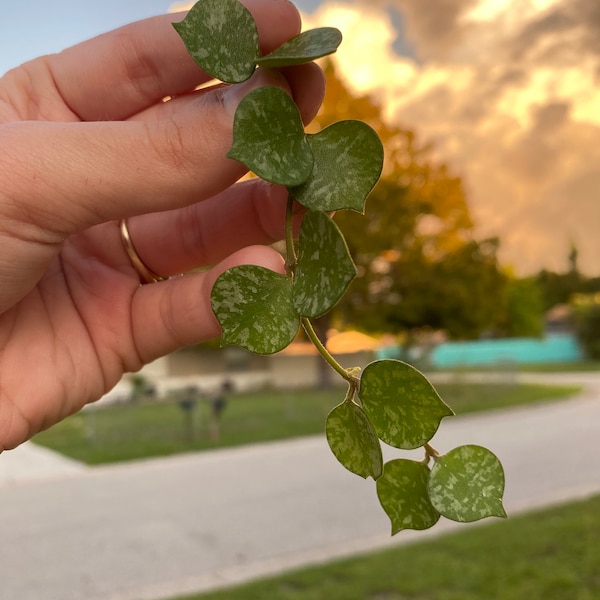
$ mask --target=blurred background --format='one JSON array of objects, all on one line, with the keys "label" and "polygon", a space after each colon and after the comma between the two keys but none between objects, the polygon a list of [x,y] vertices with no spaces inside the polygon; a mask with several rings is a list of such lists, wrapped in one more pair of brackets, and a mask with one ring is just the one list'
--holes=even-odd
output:
[{"label": "blurred background", "polygon": [[[368,200],[365,216],[343,211],[336,216],[360,273],[341,303],[314,324],[327,347],[345,367],[362,366],[376,358],[399,358],[425,371],[460,418],[455,432],[497,451],[507,470],[507,504],[515,512],[597,494],[600,477],[586,459],[596,444],[600,385],[600,4],[597,0],[297,0],[306,28],[334,25],[345,37],[338,53],[322,62],[328,83],[326,99],[311,132],[343,119],[361,119],[376,129],[385,145],[386,159],[382,178]],[[0,556],[0,599],[167,598],[178,592],[213,588],[242,579],[251,578],[357,551],[387,546],[387,523],[361,513],[379,510],[372,489],[368,500],[355,496],[355,479],[328,472],[328,448],[312,446],[315,433],[322,442],[324,419],[343,396],[338,379],[301,335],[287,350],[270,357],[254,356],[238,348],[218,349],[218,342],[185,349],[128,376],[100,402],[36,437],[33,443],[0,457],[0,518],[5,539],[22,553]],[[591,598],[600,593],[600,556],[594,539],[600,527],[596,501],[510,526],[440,551],[429,550],[413,571],[427,571],[433,556],[451,566],[440,588],[422,588],[426,598]],[[187,8],[193,3],[168,0],[97,1],[13,2],[3,7],[0,25],[0,74],[34,57],[53,52],[134,20]],[[300,594],[317,585],[310,577],[268,587],[269,598],[402,598],[407,589],[369,587]],[[212,470],[212,462],[234,460],[233,447],[265,448],[261,444],[307,439],[307,446],[273,446],[257,459],[264,466],[255,473],[243,463]],[[410,558],[399,554],[390,564],[370,565],[381,581]],[[294,501],[281,489],[269,488],[280,466],[295,495]],[[360,516],[326,512],[325,505],[343,505],[351,496]],[[126,537],[104,540],[101,522],[117,522]],[[194,506],[204,506],[208,486],[216,497],[208,518],[198,518]],[[105,512],[83,511],[72,499],[101,500]],[[37,557],[49,564],[36,575],[16,575]],[[81,567],[63,575],[78,584],[64,587],[58,574],[75,557]],[[161,478],[195,504],[162,495]],[[350,580],[350,571],[319,573],[318,580]],[[140,462],[140,458],[186,457],[186,471],[179,462]],[[166,558],[167,551],[203,562],[206,574],[195,564]],[[542,546],[513,550],[520,541],[539,537]],[[460,555],[491,558],[455,564],[450,561]],[[79,552],[89,541],[95,550],[87,563]],[[521,552],[521,560],[503,570],[496,566]],[[274,453],[292,469],[310,468],[305,479],[272,457]],[[241,489],[220,488],[242,473]],[[260,589],[230,598],[266,597]],[[136,506],[141,493],[156,512]],[[254,489],[262,489],[278,506],[269,505]],[[467,582],[466,571],[476,562],[479,571]],[[72,527],[66,544],[53,543]],[[177,506],[175,522],[164,515]],[[252,519],[239,506],[252,506]],[[199,478],[200,489],[186,487]],[[244,529],[254,519],[258,530]],[[326,470],[322,485],[317,470]]]}]

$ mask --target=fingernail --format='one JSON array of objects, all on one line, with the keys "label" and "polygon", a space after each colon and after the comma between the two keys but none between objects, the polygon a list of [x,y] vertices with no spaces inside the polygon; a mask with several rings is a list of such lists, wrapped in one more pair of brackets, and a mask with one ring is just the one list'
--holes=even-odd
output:
[{"label": "fingernail", "polygon": [[233,116],[240,102],[249,92],[260,87],[269,86],[275,86],[289,92],[289,86],[284,76],[278,72],[265,69],[257,69],[255,73],[244,83],[232,85],[224,90],[223,97],[223,105],[228,113]]}]

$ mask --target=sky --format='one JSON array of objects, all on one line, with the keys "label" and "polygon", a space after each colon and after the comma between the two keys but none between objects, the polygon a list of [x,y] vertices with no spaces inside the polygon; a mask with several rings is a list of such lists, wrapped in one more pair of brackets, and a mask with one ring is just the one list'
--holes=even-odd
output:
[{"label": "sky", "polygon": [[[578,248],[581,269],[592,275],[600,275],[600,0],[296,0],[296,5],[303,11],[306,28],[329,24],[341,28],[345,39],[335,57],[339,72],[354,92],[374,95],[380,102],[388,119],[414,130],[423,142],[433,142],[437,157],[462,178],[479,237],[500,235],[502,263],[522,275],[544,268],[560,271],[567,270],[567,259],[572,243]],[[167,12],[176,2],[172,0],[39,1],[15,0],[2,9],[0,24],[0,73],[38,55],[53,52],[136,19]]]}]

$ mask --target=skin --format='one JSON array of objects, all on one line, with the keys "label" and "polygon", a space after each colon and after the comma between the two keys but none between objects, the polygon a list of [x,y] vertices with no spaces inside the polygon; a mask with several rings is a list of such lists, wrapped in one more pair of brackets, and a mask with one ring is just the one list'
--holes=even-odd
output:
[{"label": "skin", "polygon": [[[238,264],[257,264],[283,273],[282,257],[265,245],[282,238],[287,191],[259,180],[236,183],[245,171],[242,165],[224,157],[231,144],[233,115],[241,98],[256,86],[277,85],[292,95],[306,123],[314,117],[323,98],[324,78],[313,64],[278,73],[258,71],[247,83],[193,91],[209,79],[191,59],[170,22],[182,20],[183,14],[148,19],[108,33],[55,55],[39,58],[10,72],[0,79],[0,362],[0,451],[11,448],[104,395],[123,375],[178,348],[219,336],[220,329],[210,307],[210,291],[215,280],[224,270]],[[244,0],[257,22],[263,54],[270,51],[300,31],[300,17],[287,0]],[[140,256],[152,270],[165,276],[208,265],[204,272],[142,286],[122,246],[117,220],[129,217],[129,229]]]}]

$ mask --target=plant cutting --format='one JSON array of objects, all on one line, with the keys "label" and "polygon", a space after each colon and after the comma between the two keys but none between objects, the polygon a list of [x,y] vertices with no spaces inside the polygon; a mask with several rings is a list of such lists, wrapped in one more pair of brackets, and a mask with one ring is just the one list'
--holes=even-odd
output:
[{"label": "plant cutting", "polygon": [[[342,367],[318,338],[311,320],[329,312],[343,296],[357,273],[343,235],[330,214],[344,209],[364,213],[367,197],[379,179],[383,167],[384,149],[376,132],[362,121],[342,120],[315,134],[306,133],[298,109],[290,96],[278,87],[264,86],[249,93],[239,104],[234,119],[233,144],[227,156],[244,164],[247,169],[268,182],[287,187],[289,194],[286,216],[285,275],[252,265],[234,267],[221,275],[212,289],[211,304],[222,329],[222,344],[235,344],[257,354],[273,354],[290,345],[302,327],[324,360],[347,383],[346,395],[327,417],[324,431],[333,454],[346,469],[364,478],[373,477],[381,505],[391,520],[392,535],[404,529],[428,529],[442,517],[467,523],[491,516],[506,517],[503,505],[504,473],[498,457],[482,446],[464,445],[442,454],[429,444],[444,418],[454,414],[424,375],[412,366],[399,360],[376,360],[363,369]],[[305,31],[267,55],[261,56],[256,25],[250,12],[236,0],[199,0],[181,22],[174,25],[196,63],[213,77],[228,84],[246,81],[259,68],[281,68],[309,62],[337,51],[343,34],[332,26]],[[399,458],[383,463],[382,443],[404,450],[423,449],[423,459],[419,461]],[[298,204],[305,210],[297,239],[292,224]]]}]

